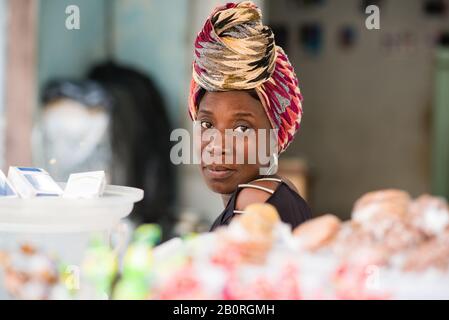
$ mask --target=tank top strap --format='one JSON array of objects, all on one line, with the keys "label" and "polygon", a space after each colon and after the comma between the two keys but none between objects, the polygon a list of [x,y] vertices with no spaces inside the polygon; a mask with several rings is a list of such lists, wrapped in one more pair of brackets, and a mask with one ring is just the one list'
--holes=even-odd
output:
[{"label": "tank top strap", "polygon": [[284,181],[278,178],[258,178],[260,179],[256,179],[251,182],[262,181],[272,181],[276,182],[281,183]]},{"label": "tank top strap", "polygon": [[[272,181],[280,183],[284,183],[283,182],[281,179],[275,178],[260,178],[253,180],[246,184],[240,184],[238,185],[238,189],[245,188],[251,188],[259,190],[264,191],[271,194],[272,195],[274,194],[276,190],[273,190],[269,188],[264,187],[257,185],[251,184],[252,182],[263,181]],[[233,213],[237,214],[241,214],[245,213],[245,211],[239,210],[233,210]]]},{"label": "tank top strap", "polygon": [[250,184],[239,184],[238,187],[241,188],[251,188],[256,189],[267,192],[268,193],[273,194],[274,192],[274,190],[264,187],[256,185]]}]

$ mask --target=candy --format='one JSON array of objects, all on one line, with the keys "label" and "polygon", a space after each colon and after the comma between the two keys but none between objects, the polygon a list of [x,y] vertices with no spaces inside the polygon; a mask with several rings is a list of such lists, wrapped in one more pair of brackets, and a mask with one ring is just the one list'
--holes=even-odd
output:
[{"label": "candy", "polygon": [[47,256],[39,252],[33,247],[29,245],[22,245],[18,251],[8,255],[4,262],[4,281],[5,287],[10,295],[17,299],[46,299],[50,296],[52,288],[57,284],[59,277],[57,267],[54,261]]},{"label": "candy", "polygon": [[148,288],[146,284],[141,281],[137,279],[120,279],[115,286],[114,291],[112,298],[115,300],[140,300],[148,298]]},{"label": "candy", "polygon": [[162,233],[161,229],[158,225],[154,224],[145,224],[141,225],[135,230],[134,235],[134,240],[135,242],[146,243],[151,246],[155,246],[158,242],[159,243],[162,237]]},{"label": "candy", "polygon": [[95,239],[91,244],[87,250],[84,257],[81,270],[82,276],[94,286],[96,298],[101,297],[110,293],[113,282],[117,276],[118,272],[118,258],[116,253],[107,245],[103,243],[98,239]]},{"label": "candy", "polygon": [[144,243],[132,243],[126,252],[123,263],[123,276],[127,278],[137,278],[148,283],[149,279],[148,280],[153,263],[153,258],[152,251],[151,247]]}]

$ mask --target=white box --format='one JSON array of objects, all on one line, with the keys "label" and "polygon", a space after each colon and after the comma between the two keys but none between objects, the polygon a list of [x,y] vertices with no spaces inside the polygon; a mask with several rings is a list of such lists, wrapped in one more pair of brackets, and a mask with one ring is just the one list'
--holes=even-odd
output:
[{"label": "white box", "polygon": [[10,167],[8,173],[8,179],[20,197],[25,198],[29,198],[45,196],[60,196],[63,192],[62,190],[46,171],[40,168],[28,167]]},{"label": "white box", "polygon": [[97,198],[103,195],[106,184],[105,171],[95,171],[93,172],[88,172],[71,174],[67,183],[63,196],[65,198],[69,198],[78,199],[76,198],[88,199]]},{"label": "white box", "polygon": [[18,195],[14,188],[9,182],[5,175],[4,175],[3,171],[0,170],[0,198],[18,198]]}]

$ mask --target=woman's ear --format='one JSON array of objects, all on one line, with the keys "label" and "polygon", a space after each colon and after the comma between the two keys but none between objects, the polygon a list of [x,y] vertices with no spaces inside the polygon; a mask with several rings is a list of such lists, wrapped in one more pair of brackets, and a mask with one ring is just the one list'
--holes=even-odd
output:
[{"label": "woman's ear", "polygon": [[278,169],[278,154],[273,152],[272,157],[270,157],[270,165],[267,171],[266,175],[273,175],[277,173]]}]

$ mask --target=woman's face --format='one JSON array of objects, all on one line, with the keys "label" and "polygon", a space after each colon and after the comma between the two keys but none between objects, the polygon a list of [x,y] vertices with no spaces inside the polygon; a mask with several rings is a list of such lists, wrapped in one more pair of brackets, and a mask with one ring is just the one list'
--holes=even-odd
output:
[{"label": "woman's face", "polygon": [[[206,92],[199,104],[197,119],[201,127],[202,134],[208,129],[214,129],[220,133],[221,139],[214,139],[202,141],[201,146],[201,153],[208,153],[221,157],[221,163],[207,163],[201,156],[201,170],[208,187],[215,192],[222,194],[230,194],[236,189],[238,184],[249,182],[258,176],[260,166],[258,157],[256,156],[256,161],[248,161],[248,153],[256,151],[257,155],[257,139],[234,139],[231,147],[225,146],[225,131],[241,137],[250,133],[254,133],[257,136],[259,129],[265,129],[267,133],[271,127],[262,105],[260,101],[245,91],[228,91],[226,92]],[[243,164],[237,164],[237,153],[243,153],[244,159]],[[225,156],[232,151],[232,161],[226,161]],[[238,146],[239,141],[242,143]]]}]

